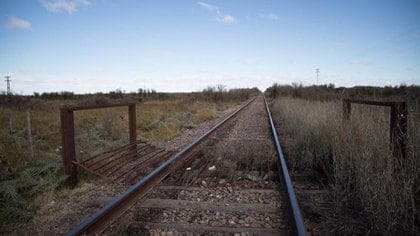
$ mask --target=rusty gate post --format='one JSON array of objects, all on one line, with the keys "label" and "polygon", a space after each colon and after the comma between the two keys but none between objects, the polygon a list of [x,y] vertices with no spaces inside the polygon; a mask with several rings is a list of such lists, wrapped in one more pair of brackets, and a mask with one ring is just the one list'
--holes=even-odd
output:
[{"label": "rusty gate post", "polygon": [[64,169],[64,173],[68,176],[67,181],[73,188],[77,183],[77,166],[72,162],[76,162],[75,150],[74,127],[74,120],[73,111],[63,106],[60,110],[61,127],[62,141],[62,153]]},{"label": "rusty gate post", "polygon": [[137,150],[136,143],[137,139],[136,128],[136,105],[137,104],[133,103],[129,105],[129,142],[133,145],[131,148],[132,152],[133,152],[132,154],[135,158],[136,154],[136,148]]},{"label": "rusty gate post", "polygon": [[350,100],[346,99],[343,99],[343,119],[345,120],[349,120],[351,113],[351,105]]},{"label": "rusty gate post", "polygon": [[402,158],[405,159],[406,155],[406,149],[407,127],[407,109],[406,102],[396,102],[391,106],[390,119],[390,138],[392,151],[394,156],[398,158]]}]

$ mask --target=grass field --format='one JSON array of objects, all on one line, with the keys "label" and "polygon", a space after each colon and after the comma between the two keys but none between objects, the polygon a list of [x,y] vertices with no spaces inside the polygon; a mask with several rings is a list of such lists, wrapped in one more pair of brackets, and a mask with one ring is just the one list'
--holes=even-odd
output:
[{"label": "grass field", "polygon": [[275,119],[283,134],[280,138],[283,142],[287,160],[291,169],[298,171],[307,169],[316,170],[323,175],[332,191],[329,204],[334,209],[323,216],[324,232],[352,234],[392,234],[397,233],[414,234],[419,233],[420,201],[419,191],[420,185],[419,179],[420,167],[420,121],[418,111],[412,109],[408,119],[408,129],[407,158],[403,160],[394,158],[389,147],[389,108],[360,105],[353,105],[350,121],[342,122],[342,104],[339,100],[326,102],[279,96],[272,102],[272,108]]},{"label": "grass field", "polygon": [[[33,217],[39,207],[38,203],[43,201],[33,201],[37,197],[54,194],[57,190],[65,189],[62,169],[61,150],[60,118],[59,107],[64,104],[90,103],[89,101],[50,99],[36,99],[32,98],[17,106],[0,104],[0,156],[1,161],[0,194],[0,206],[2,210],[0,214],[1,232],[6,232],[12,229],[17,224],[28,221]],[[165,99],[146,99],[136,103],[137,129],[137,138],[156,145],[161,145],[178,135],[185,129],[190,129],[203,122],[214,118],[222,111],[247,99],[250,94],[234,99],[226,99],[222,96],[214,96],[218,99],[200,99],[201,94],[184,94]],[[128,143],[128,107],[113,108],[75,111],[74,115],[76,147],[76,155],[80,157],[97,153]],[[31,129],[33,142],[34,156],[30,156],[26,125],[26,110],[30,111]],[[9,126],[9,119],[12,119],[12,131]],[[82,182],[88,180],[82,176]]]}]

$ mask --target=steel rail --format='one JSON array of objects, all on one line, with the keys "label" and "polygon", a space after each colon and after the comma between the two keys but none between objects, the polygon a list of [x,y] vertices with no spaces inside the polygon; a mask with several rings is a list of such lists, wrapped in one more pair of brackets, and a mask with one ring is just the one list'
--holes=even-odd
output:
[{"label": "steel rail", "polygon": [[182,161],[182,157],[187,154],[213,132],[255,100],[255,97],[230,115],[218,123],[216,125],[168,160],[163,163],[142,179],[133,185],[121,195],[117,197],[109,204],[102,208],[80,224],[66,233],[65,235],[72,236],[70,235],[98,234],[104,231],[114,219],[122,214],[132,205],[143,197],[156,185],[160,182],[177,167],[177,162]]},{"label": "steel rail", "polygon": [[291,212],[293,216],[294,227],[297,235],[302,236],[307,235],[306,226],[305,228],[304,222],[298,202],[295,193],[292,182],[290,177],[285,159],[282,150],[279,140],[278,136],[271,114],[271,113],[266,99],[264,95],[264,100],[267,112],[269,117],[269,121],[271,128],[274,140],[278,155],[279,161],[278,159],[279,171],[281,172],[280,177],[282,181],[286,191],[289,205],[290,205]]}]

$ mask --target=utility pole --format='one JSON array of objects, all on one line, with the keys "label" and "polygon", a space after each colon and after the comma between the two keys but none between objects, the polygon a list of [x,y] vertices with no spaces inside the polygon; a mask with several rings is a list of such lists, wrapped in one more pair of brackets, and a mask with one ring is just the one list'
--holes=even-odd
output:
[{"label": "utility pole", "polygon": [[317,77],[317,83],[316,83],[318,86],[319,79],[319,75],[320,71],[317,67],[316,71]]},{"label": "utility pole", "polygon": [[10,81],[11,76],[3,76],[7,79],[5,80],[7,83],[7,95],[10,95],[11,93],[10,89],[10,85],[11,79]]}]

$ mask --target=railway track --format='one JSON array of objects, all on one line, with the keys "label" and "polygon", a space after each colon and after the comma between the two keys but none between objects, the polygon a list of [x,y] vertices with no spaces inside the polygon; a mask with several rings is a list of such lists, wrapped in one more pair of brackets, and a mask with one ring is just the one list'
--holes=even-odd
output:
[{"label": "railway track", "polygon": [[68,232],[67,235],[75,235],[103,233],[110,234],[165,235],[268,235],[290,234],[307,235],[302,217],[268,106],[262,95],[248,102],[182,150],[167,160],[122,194],[96,213]]}]

